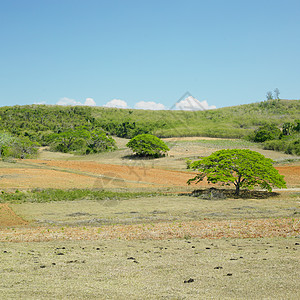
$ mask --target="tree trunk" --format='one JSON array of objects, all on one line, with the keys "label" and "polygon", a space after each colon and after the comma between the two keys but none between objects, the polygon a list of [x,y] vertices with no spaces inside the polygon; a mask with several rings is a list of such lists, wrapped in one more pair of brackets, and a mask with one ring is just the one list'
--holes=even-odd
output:
[{"label": "tree trunk", "polygon": [[240,191],[240,187],[239,182],[236,186],[235,195],[239,196]]},{"label": "tree trunk", "polygon": [[237,180],[236,180],[234,184],[235,184],[236,190],[235,191],[235,195],[239,196],[240,190],[241,176],[240,174]]}]

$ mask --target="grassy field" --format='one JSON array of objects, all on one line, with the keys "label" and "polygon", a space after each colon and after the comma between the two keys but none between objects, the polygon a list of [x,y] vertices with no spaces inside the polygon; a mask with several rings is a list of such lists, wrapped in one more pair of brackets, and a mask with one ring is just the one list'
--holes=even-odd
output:
[{"label": "grassy field", "polygon": [[[36,160],[21,160],[0,163],[2,193],[0,207],[0,266],[2,277],[0,285],[0,297],[4,299],[300,299],[300,293],[300,163],[297,157],[258,148],[256,144],[231,139],[172,138],[165,140],[171,149],[167,157],[151,160],[135,160],[124,146],[128,140],[117,139],[119,150],[113,153],[94,154],[88,157],[58,154],[43,149]],[[246,194],[244,198],[205,199],[188,195],[195,188],[208,189],[207,183],[187,188],[186,181],[192,174],[186,167],[185,160],[207,155],[220,148],[247,148],[258,151],[275,160],[278,171],[286,176],[288,190],[267,194],[260,191]],[[48,189],[57,187],[63,190]]]}]

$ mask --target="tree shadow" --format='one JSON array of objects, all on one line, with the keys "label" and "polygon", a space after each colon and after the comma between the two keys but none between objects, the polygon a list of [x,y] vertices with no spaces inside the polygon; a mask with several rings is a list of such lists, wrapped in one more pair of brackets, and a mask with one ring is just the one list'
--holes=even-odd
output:
[{"label": "tree shadow", "polygon": [[206,188],[208,189],[203,189],[195,190],[189,194],[188,195],[192,197],[196,197],[207,200],[220,200],[229,198],[240,199],[265,199],[278,196],[280,194],[276,192],[261,191],[255,190],[241,190],[239,195],[235,195],[235,189],[224,189],[210,188]]},{"label": "tree shadow", "polygon": [[129,155],[125,155],[120,158],[126,160],[135,160],[139,161],[144,160],[153,160],[158,159],[165,156],[161,155],[162,156],[140,156],[133,154]]}]

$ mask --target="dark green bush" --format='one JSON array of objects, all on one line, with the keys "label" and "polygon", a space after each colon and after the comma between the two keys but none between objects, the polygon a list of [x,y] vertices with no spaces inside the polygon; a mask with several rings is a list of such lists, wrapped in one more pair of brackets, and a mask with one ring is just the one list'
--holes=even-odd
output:
[{"label": "dark green bush", "polygon": [[279,139],[279,138],[281,134],[281,130],[274,124],[268,124],[258,128],[254,133],[253,140],[255,142],[266,142],[264,141]]}]

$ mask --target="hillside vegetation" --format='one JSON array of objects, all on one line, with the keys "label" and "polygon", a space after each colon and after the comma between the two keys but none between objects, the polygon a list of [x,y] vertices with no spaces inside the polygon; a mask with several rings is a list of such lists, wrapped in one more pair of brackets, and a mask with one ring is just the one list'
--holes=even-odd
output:
[{"label": "hillside vegetation", "polygon": [[[84,154],[113,150],[115,146],[110,134],[120,137],[131,138],[139,134],[151,133],[159,137],[171,137],[198,136],[232,138],[241,138],[246,137],[261,126],[269,124],[273,124],[281,128],[285,122],[293,122],[300,118],[300,100],[271,100],[263,102],[205,111],[176,111],[172,110],[156,111],[78,106],[65,106],[35,105],[4,107],[0,107],[0,127],[3,135],[5,133],[21,141],[42,146],[51,146],[53,150],[65,152],[77,152]],[[76,134],[72,138],[72,132]]]}]

